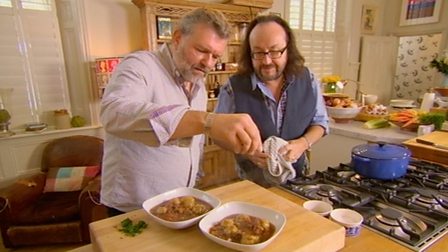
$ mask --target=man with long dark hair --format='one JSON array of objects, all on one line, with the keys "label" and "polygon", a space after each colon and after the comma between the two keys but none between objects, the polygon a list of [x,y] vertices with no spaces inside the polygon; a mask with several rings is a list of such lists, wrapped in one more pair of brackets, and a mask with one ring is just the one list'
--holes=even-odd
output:
[{"label": "man with long dark hair", "polygon": [[[328,132],[328,119],[320,89],[320,84],[308,68],[304,66],[305,60],[296,47],[294,35],[285,20],[275,15],[265,15],[256,17],[248,26],[247,32],[241,48],[238,72],[229,78],[228,82],[223,87],[220,93],[216,112],[223,113],[248,113],[257,125],[263,141],[272,136],[276,136],[288,142],[277,151],[286,161],[290,162],[295,171],[296,176],[303,174],[306,158],[305,152],[317,141]],[[254,154],[237,156],[239,174],[242,178],[249,179],[263,186],[271,186],[266,171],[268,167],[269,153],[258,152]]]}]

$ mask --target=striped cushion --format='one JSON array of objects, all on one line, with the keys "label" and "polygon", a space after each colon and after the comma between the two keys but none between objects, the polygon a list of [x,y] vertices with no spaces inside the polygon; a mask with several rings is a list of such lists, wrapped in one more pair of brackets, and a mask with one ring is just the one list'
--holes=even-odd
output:
[{"label": "striped cushion", "polygon": [[47,174],[47,177],[45,185],[44,192],[62,192],[75,191],[80,190],[86,186],[88,182],[92,179],[98,174],[100,170],[100,166],[81,166],[77,167],[58,167],[50,168]]}]

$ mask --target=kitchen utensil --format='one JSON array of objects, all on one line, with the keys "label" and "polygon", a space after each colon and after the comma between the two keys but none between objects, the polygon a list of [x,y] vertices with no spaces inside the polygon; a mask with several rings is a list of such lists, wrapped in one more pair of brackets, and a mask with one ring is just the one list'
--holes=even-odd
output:
[{"label": "kitchen utensil", "polygon": [[430,108],[432,108],[434,104],[435,97],[435,93],[431,92],[429,92],[424,94],[423,99],[421,103],[420,110],[424,112],[429,112]]},{"label": "kitchen utensil", "polygon": [[377,95],[369,94],[365,94],[367,95],[363,95],[364,100],[365,104],[366,105],[370,105],[376,103],[376,102],[378,98],[378,96]]},{"label": "kitchen utensil", "polygon": [[416,138],[416,142],[419,143],[432,146],[436,148],[445,149],[443,150],[448,150],[448,146],[443,145],[439,144],[426,140],[420,139],[421,138]]},{"label": "kitchen utensil", "polygon": [[404,176],[406,173],[411,153],[405,146],[384,143],[380,142],[381,143],[365,144],[355,146],[352,150],[351,161],[355,171],[364,177],[369,178],[388,180],[395,179]]},{"label": "kitchen utensil", "polygon": [[347,123],[349,122],[356,117],[359,112],[361,111],[362,107],[349,107],[345,108],[335,107],[326,106],[327,111],[329,116],[337,123]]},{"label": "kitchen utensil", "polygon": [[339,208],[332,211],[331,211],[330,215],[330,219],[342,225],[346,230],[346,236],[355,236],[359,235],[361,229],[361,225],[363,221],[363,216],[357,212],[353,210],[343,208]]},{"label": "kitchen utensil", "polygon": [[448,132],[442,131],[433,131],[431,133],[404,141],[403,143],[412,153],[413,158],[417,158],[425,160],[442,164],[448,164],[448,150],[437,148],[435,148],[432,146],[420,143],[417,142],[417,138],[429,141],[438,144],[445,146],[448,146]]},{"label": "kitchen utensil", "polygon": [[306,209],[316,213],[323,216],[328,216],[333,209],[332,205],[329,203],[324,201],[318,200],[308,200],[303,203],[303,207]]},{"label": "kitchen utensil", "polygon": [[435,103],[437,103],[438,104],[440,108],[448,108],[448,99],[443,97],[438,97],[436,98],[435,99]]},{"label": "kitchen utensil", "polygon": [[391,107],[402,108],[413,108],[417,106],[414,104],[414,100],[402,99],[393,99],[391,100],[390,101],[390,105]]},{"label": "kitchen utensil", "polygon": [[[206,237],[215,242],[223,246],[240,251],[257,251],[262,249],[269,245],[278,235],[282,231],[286,221],[285,215],[275,210],[257,205],[244,202],[232,201],[234,202],[229,202],[219,207],[210,213],[199,222],[199,228]],[[261,243],[249,244],[242,244],[225,240],[210,234],[210,228],[225,218],[236,214],[240,214],[252,216],[260,218],[260,219],[268,221],[275,226],[275,231],[269,239]]]},{"label": "kitchen utensil", "polygon": [[160,224],[173,229],[181,229],[189,227],[199,222],[200,219],[204,217],[207,213],[205,213],[197,217],[182,221],[169,221],[162,219],[151,213],[151,209],[156,206],[164,202],[178,197],[185,196],[192,196],[204,201],[210,204],[214,209],[220,205],[220,200],[214,196],[211,195],[206,192],[193,188],[181,187],[158,195],[151,198],[143,202],[143,208],[149,215],[152,219]]},{"label": "kitchen utensil", "polygon": [[418,126],[417,135],[420,136],[428,134],[432,132],[433,130],[434,132],[434,125],[432,124],[430,125],[420,125]]}]

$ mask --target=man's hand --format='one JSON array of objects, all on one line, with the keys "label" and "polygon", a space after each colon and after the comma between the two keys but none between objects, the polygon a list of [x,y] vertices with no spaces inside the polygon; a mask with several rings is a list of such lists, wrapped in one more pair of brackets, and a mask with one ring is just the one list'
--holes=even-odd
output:
[{"label": "man's hand", "polygon": [[256,165],[261,168],[266,169],[268,168],[268,161],[269,155],[266,153],[257,151],[252,155],[245,155],[246,158]]},{"label": "man's hand", "polygon": [[225,148],[230,150],[238,154],[253,154],[257,151],[262,152],[262,143],[259,131],[256,125],[248,114],[213,114],[210,124],[209,136],[218,144]]},{"label": "man's hand", "polygon": [[298,138],[300,139],[291,140],[287,142],[289,143],[283,146],[279,149],[279,154],[283,156],[286,161],[295,162],[299,158],[300,158],[307,148],[307,144],[305,140],[302,138]]}]

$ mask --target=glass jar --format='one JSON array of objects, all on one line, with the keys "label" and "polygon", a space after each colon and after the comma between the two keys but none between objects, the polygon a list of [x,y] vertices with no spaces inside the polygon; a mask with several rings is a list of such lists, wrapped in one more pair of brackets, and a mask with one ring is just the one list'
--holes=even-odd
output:
[{"label": "glass jar", "polygon": [[247,28],[248,24],[246,23],[242,23],[241,25],[240,23],[239,30],[239,41],[244,41],[244,40],[246,36]]},{"label": "glass jar", "polygon": [[323,92],[328,93],[336,93],[337,89],[337,86],[335,82],[328,82],[330,83],[326,83],[325,86],[324,90],[326,90]]},{"label": "glass jar", "polygon": [[55,110],[54,112],[55,124],[55,128],[58,129],[66,129],[71,128],[70,117],[70,116],[67,110],[65,109],[61,109],[59,110]]}]

